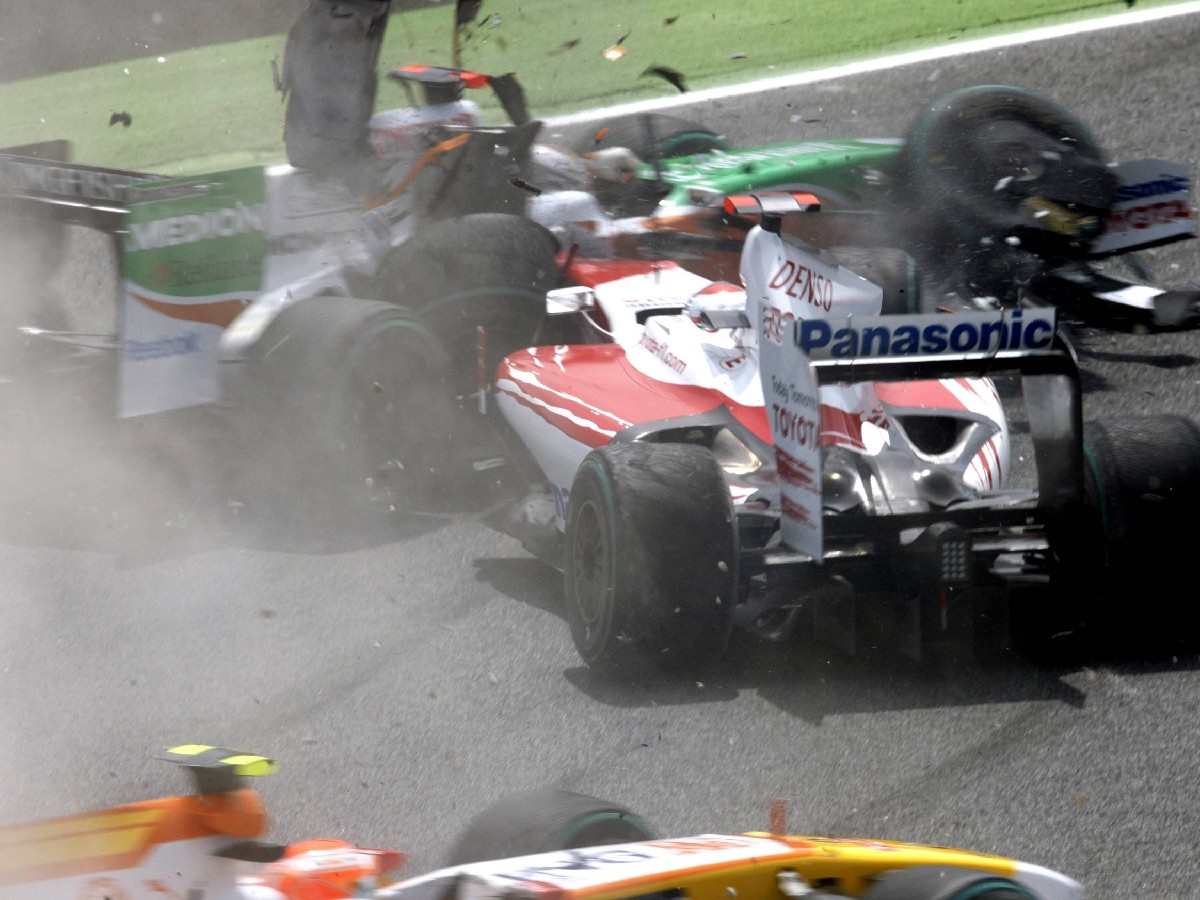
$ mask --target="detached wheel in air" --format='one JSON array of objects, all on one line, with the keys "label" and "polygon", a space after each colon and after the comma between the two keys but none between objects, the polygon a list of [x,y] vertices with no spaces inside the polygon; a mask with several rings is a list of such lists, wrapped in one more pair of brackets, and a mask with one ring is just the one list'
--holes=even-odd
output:
[{"label": "detached wheel in air", "polygon": [[1068,111],[1052,101],[1020,88],[1001,86],[976,86],[953,92],[932,102],[913,123],[901,154],[898,207],[915,250],[926,263],[947,273],[964,273],[973,291],[1001,296],[1032,256],[1079,256],[1100,233],[1114,198],[1117,181],[1106,165],[1105,153],[1091,131]]},{"label": "detached wheel in air", "polygon": [[730,634],[737,587],[738,553],[734,515],[724,474],[708,449],[684,444],[616,443],[593,450],[580,467],[571,490],[564,557],[566,615],[577,650],[588,665],[604,669],[635,661],[653,661],[675,668],[699,668],[723,654]]},{"label": "detached wheel in air", "polygon": [[506,796],[474,819],[458,839],[447,863],[451,866],[532,854],[654,839],[656,835],[642,818],[620,805],[588,796],[558,789],[549,788]]},{"label": "detached wheel in air", "polygon": [[1039,895],[1011,879],[980,871],[947,867],[921,866],[884,872],[863,896],[865,900],[1040,900]]}]

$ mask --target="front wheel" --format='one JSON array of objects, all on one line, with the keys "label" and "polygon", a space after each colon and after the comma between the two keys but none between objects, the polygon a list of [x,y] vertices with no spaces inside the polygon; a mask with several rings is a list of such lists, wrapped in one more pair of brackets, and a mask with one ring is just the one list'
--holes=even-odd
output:
[{"label": "front wheel", "polygon": [[620,805],[588,796],[552,788],[511,795],[502,799],[474,819],[457,841],[447,864],[451,866],[543,853],[655,839],[655,834],[643,819]]},{"label": "front wheel", "polygon": [[949,867],[918,866],[884,872],[864,895],[864,900],[1039,900],[1039,896],[1021,884],[1011,879],[982,871]]},{"label": "front wheel", "polygon": [[709,449],[680,444],[616,443],[593,450],[581,464],[571,489],[566,537],[565,570],[566,615],[577,650],[589,666],[607,668],[638,660],[662,662],[673,667],[697,668],[722,655],[728,642],[737,595],[738,551],[734,515],[724,475]]}]

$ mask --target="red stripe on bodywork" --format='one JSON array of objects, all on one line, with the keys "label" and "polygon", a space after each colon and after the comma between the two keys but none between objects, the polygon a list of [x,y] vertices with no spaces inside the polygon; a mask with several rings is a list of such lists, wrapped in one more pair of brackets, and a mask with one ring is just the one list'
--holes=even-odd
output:
[{"label": "red stripe on bodywork", "polygon": [[136,294],[130,294],[137,302],[167,317],[178,320],[204,323],[227,327],[252,301],[240,299],[219,301],[207,303],[185,304],[169,303],[158,301]]},{"label": "red stripe on bodywork", "polygon": [[864,445],[861,432],[862,418],[860,414],[853,413],[821,403],[820,407],[821,419],[820,441],[822,445],[848,443],[857,449],[862,449]]},{"label": "red stripe on bodywork", "polygon": [[[555,348],[552,362],[535,356],[540,349],[523,350],[511,355],[502,363],[498,378],[508,377],[524,386],[531,379],[515,377],[504,369],[532,374],[544,389],[570,395],[577,400],[570,408],[584,418],[595,419],[599,414],[633,424],[701,414],[725,405],[736,420],[766,443],[772,442],[764,407],[739,405],[717,390],[690,385],[677,385],[659,381],[642,374],[629,363],[621,346],[613,343]],[[562,398],[555,394],[554,404],[568,406]],[[606,421],[601,427],[614,428]]]},{"label": "red stripe on bodywork", "polygon": [[[552,361],[537,357],[550,348],[533,348],[513,353],[501,363],[496,381],[511,380],[529,397],[563,409],[606,430],[619,431],[625,422],[635,424],[702,414],[724,406],[737,422],[769,446],[774,443],[764,407],[739,404],[716,389],[660,382],[640,372],[629,363],[622,347],[613,343],[554,348]],[[821,444],[838,444],[863,450],[861,415],[821,403]],[[547,411],[537,413],[557,427],[561,418],[563,431],[593,447],[600,434],[583,441],[579,424]]]},{"label": "red stripe on bodywork", "polygon": [[966,409],[962,401],[939,381],[935,380],[926,381],[877,383],[875,387],[877,396],[885,405],[902,408],[945,409],[961,411]]},{"label": "red stripe on bodywork", "polygon": [[697,292],[696,296],[705,296],[726,293],[743,293],[744,289],[728,282],[720,281],[716,281]]},{"label": "red stripe on bodywork", "polygon": [[1000,458],[998,446],[995,435],[987,441],[985,446],[990,448],[995,461],[996,473],[995,484],[992,486],[998,486],[1003,477],[1003,471],[1001,458]]},{"label": "red stripe on bodywork", "polygon": [[777,470],[780,478],[787,483],[814,493],[820,493],[814,478],[815,473],[812,467],[776,447],[776,454]]},{"label": "red stripe on bodywork", "polygon": [[987,451],[987,443],[980,448],[980,450],[977,455],[981,462],[986,478],[989,489],[994,486],[991,463]]},{"label": "red stripe on bodywork", "polygon": [[811,527],[814,523],[807,509],[797,504],[785,495],[781,496],[781,510],[784,516],[797,520]]},{"label": "red stripe on bodywork", "polygon": [[520,405],[529,410],[570,438],[592,449],[608,444],[611,440],[609,436],[581,425],[574,421],[568,416],[535,402],[518,391],[498,386],[498,392],[511,398]]},{"label": "red stripe on bodywork", "polygon": [[[653,272],[679,268],[675,262],[669,261],[622,259],[599,259],[575,258],[566,269],[567,282],[586,287],[591,287],[628,277],[649,274]],[[567,262],[565,255],[559,264]]]}]

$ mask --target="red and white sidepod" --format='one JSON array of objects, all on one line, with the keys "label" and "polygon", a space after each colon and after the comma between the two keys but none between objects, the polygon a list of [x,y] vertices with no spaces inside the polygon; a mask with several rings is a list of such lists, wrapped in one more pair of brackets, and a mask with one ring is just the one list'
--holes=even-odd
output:
[{"label": "red and white sidepod", "polygon": [[[879,315],[881,288],[807,248],[756,228],[745,243],[742,275],[746,290],[697,276],[672,263],[624,260],[575,260],[567,277],[590,290],[594,303],[588,312],[601,343],[527,348],[510,355],[499,365],[495,383],[498,408],[526,445],[555,492],[559,526],[563,526],[569,488],[585,455],[634,425],[702,415],[723,407],[737,423],[762,443],[779,445],[784,436],[803,435],[811,447],[839,446],[853,453],[876,454],[890,447],[916,455],[933,466],[946,460],[924,452],[893,417],[957,417],[987,426],[984,445],[964,447],[963,480],[970,488],[999,488],[1008,469],[1007,435],[999,400],[989,382],[958,379],[888,385],[831,385],[821,388],[807,414],[785,422],[768,372],[761,369],[760,353],[790,344],[793,321],[830,323],[850,317]],[[819,468],[809,463],[812,470],[786,468],[789,478],[811,478],[806,516],[819,520]],[[755,492],[731,479],[731,491],[737,504]],[[740,311],[744,328],[727,324]],[[788,491],[789,505],[800,502]]]}]

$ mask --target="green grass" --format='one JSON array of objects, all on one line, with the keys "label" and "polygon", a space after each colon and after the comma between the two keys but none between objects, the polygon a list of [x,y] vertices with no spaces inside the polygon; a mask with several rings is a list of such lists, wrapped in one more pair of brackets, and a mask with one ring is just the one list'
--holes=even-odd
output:
[{"label": "green grass", "polygon": [[[516,71],[526,88],[534,113],[543,116],[598,104],[675,93],[661,80],[638,77],[648,65],[665,65],[685,73],[692,88],[793,71],[836,61],[1067,18],[1125,10],[1125,3],[1082,0],[871,0],[863,4],[834,0],[486,0],[479,25],[464,44],[463,65],[488,72]],[[90,163],[169,172],[202,171],[282,158],[282,108],[271,82],[269,61],[283,49],[281,36],[208,47],[170,55],[162,62],[148,58],[0,85],[0,147],[63,137],[74,140],[76,158]],[[451,14],[446,6],[394,16],[382,58],[386,67],[407,62],[448,63]],[[386,82],[380,87],[380,107],[404,105],[404,92]],[[626,56],[617,62],[606,61],[601,53],[627,31]],[[134,118],[132,128],[108,127],[110,114],[127,110]],[[663,19],[679,16],[669,27]]]}]

